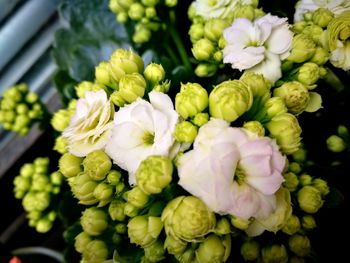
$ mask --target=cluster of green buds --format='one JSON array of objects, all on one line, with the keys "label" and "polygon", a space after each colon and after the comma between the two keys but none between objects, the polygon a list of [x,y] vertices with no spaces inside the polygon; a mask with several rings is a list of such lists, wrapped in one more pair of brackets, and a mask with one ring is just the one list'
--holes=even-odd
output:
[{"label": "cluster of green buds", "polygon": [[17,133],[22,136],[26,135],[29,131],[32,126],[35,122],[40,122],[45,117],[46,111],[45,107],[40,101],[39,97],[36,93],[29,91],[27,84],[19,84],[9,88],[4,92],[3,97],[0,103],[0,122],[6,130],[10,130]]},{"label": "cluster of green buds", "polygon": [[217,71],[219,67],[223,67],[223,55],[222,51],[225,47],[226,43],[223,37],[223,30],[230,26],[235,18],[245,18],[253,20],[264,15],[263,10],[257,8],[257,1],[253,2],[249,5],[240,3],[238,2],[234,10],[226,16],[214,18],[207,20],[197,14],[191,5],[188,14],[192,22],[188,33],[190,37],[193,46],[192,51],[194,58],[199,62],[195,70],[195,74],[200,77],[209,77],[214,75]]},{"label": "cluster of green buds", "polygon": [[170,81],[165,80],[165,71],[161,64],[150,63],[145,69],[143,59],[131,50],[117,49],[112,55],[109,61],[102,62],[96,67],[95,72],[96,83],[90,85],[94,87],[105,86],[105,89],[110,89],[111,91],[110,99],[116,106],[120,107],[133,102],[138,98],[142,98],[146,92],[153,90],[153,89],[162,92],[168,92],[170,85]]},{"label": "cluster of green buds", "polygon": [[[76,251],[82,254],[82,257],[80,262],[90,262],[94,263],[103,262],[109,258],[110,254],[111,254],[105,241],[100,238],[96,238],[96,236],[91,235],[84,231],[80,233],[75,237],[75,244],[74,244]],[[86,212],[83,213],[87,214]]]},{"label": "cluster of green buds", "polygon": [[337,153],[345,151],[346,149],[350,149],[350,135],[348,130],[346,126],[342,125],[339,125],[337,129],[337,133],[332,135],[327,138],[326,142],[328,150]]},{"label": "cluster of green buds", "polygon": [[29,220],[29,224],[31,227],[35,227],[38,232],[43,233],[47,232],[51,229],[56,217],[56,210],[54,202],[55,198],[59,193],[64,179],[63,175],[58,171],[49,174],[49,159],[47,158],[40,157],[35,159],[33,163],[26,163],[21,167],[19,175],[14,178],[14,191],[16,199],[22,199],[22,204]]},{"label": "cluster of green buds", "polygon": [[132,38],[134,42],[139,44],[148,42],[151,38],[153,32],[166,29],[166,25],[159,16],[167,8],[172,8],[176,6],[178,1],[176,0],[167,0],[163,1],[155,0],[109,0],[109,7],[112,12],[116,14],[116,20],[121,23],[125,23],[130,20],[134,22],[134,32]]},{"label": "cluster of green buds", "polygon": [[98,207],[103,207],[111,203],[115,196],[121,196],[126,189],[120,172],[112,169],[112,163],[109,157],[101,149],[88,154],[85,158],[77,157],[69,153],[66,153],[61,156],[59,163],[60,172],[67,178],[73,194],[79,201],[80,204],[87,205],[92,205],[97,204]]}]

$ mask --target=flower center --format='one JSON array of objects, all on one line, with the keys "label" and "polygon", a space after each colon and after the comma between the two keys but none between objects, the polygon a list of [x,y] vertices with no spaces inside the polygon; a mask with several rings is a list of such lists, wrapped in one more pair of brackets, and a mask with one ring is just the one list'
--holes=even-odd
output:
[{"label": "flower center", "polygon": [[245,176],[246,176],[243,169],[238,165],[237,166],[237,167],[235,171],[234,180],[235,181],[239,184],[237,185],[242,185],[245,181]]},{"label": "flower center", "polygon": [[153,145],[154,143],[154,134],[147,131],[144,134],[143,138],[142,139],[142,140],[144,144],[150,146],[148,145]]}]

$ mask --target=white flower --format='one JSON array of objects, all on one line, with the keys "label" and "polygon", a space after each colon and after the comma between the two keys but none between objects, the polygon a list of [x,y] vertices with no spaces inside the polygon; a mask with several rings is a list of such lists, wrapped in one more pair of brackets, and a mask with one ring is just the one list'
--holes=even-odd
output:
[{"label": "white flower", "polygon": [[337,48],[331,52],[330,62],[336,67],[341,68],[346,71],[349,70],[350,70],[350,41],[346,41],[342,42],[338,40],[337,43]]},{"label": "white flower", "polygon": [[289,218],[292,214],[291,198],[289,190],[285,188],[281,187],[275,194],[276,198],[276,210],[266,218],[258,219],[254,220],[245,231],[249,236],[257,236],[263,233],[265,230],[276,233],[279,230],[283,228]]},{"label": "white flower", "polygon": [[196,15],[200,16],[205,19],[208,20],[212,18],[219,18],[224,19],[228,17],[234,10],[238,5],[244,4],[249,5],[256,1],[250,0],[195,0],[197,1],[193,2],[193,7],[195,11]]},{"label": "white flower", "polygon": [[224,30],[223,35],[227,43],[227,44],[223,51],[224,57],[222,62],[232,64],[232,68],[242,70],[252,71],[258,73],[263,74],[265,78],[269,80],[273,83],[279,79],[282,75],[281,68],[281,60],[285,59],[289,54],[292,44],[293,34],[287,22],[287,18],[281,18],[268,14],[252,22],[244,18],[235,19],[232,25],[228,28]]},{"label": "white flower", "polygon": [[297,3],[295,7],[296,9],[294,16],[294,22],[299,22],[297,21],[303,20],[303,14],[307,12],[311,12],[316,10],[319,8],[323,8],[327,9],[332,12],[335,16],[336,17],[338,16],[345,11],[349,11],[350,9],[350,1],[348,0],[302,0],[298,2]]},{"label": "white flower", "polygon": [[114,124],[111,140],[107,145],[105,151],[119,167],[129,172],[129,183],[132,185],[136,183],[135,173],[140,163],[150,155],[160,155],[172,157],[176,154],[179,149],[179,145],[175,143],[173,135],[174,130],[179,118],[178,114],[175,110],[172,102],[168,95],[159,92],[153,91],[149,93],[150,103],[139,98],[133,103],[121,108],[115,113]]},{"label": "white flower", "polygon": [[201,199],[211,209],[215,212],[221,214],[231,214],[246,219],[253,217],[258,218],[264,218],[271,214],[276,208],[276,200],[275,193],[280,187],[283,180],[281,173],[284,167],[285,159],[278,150],[276,143],[271,139],[267,137],[259,137],[243,129],[230,127],[228,123],[223,120],[217,119],[211,119],[209,122],[201,127],[193,146],[193,150],[189,151],[179,158],[178,165],[179,183],[182,187],[193,195]]},{"label": "white flower", "polygon": [[114,108],[110,101],[108,100],[107,95],[103,89],[96,92],[86,92],[85,97],[78,100],[75,113],[71,118],[69,126],[65,128],[62,134],[63,137],[67,138],[69,152],[74,155],[81,157],[85,156],[91,152],[97,150],[104,148],[110,137],[110,129],[113,122]]}]

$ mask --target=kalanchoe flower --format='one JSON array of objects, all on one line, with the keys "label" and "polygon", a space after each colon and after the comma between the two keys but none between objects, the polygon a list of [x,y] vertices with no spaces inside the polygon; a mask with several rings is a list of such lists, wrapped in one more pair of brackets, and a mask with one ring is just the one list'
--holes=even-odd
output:
[{"label": "kalanchoe flower", "polygon": [[165,251],[164,246],[162,241],[158,240],[157,241],[151,244],[151,245],[144,248],[145,256],[145,258],[151,262],[158,262],[163,260],[164,258],[165,260]]},{"label": "kalanchoe flower", "polygon": [[130,191],[126,192],[127,202],[133,205],[138,208],[144,208],[149,200],[149,195],[144,192],[140,189],[141,188],[137,186],[133,188]]},{"label": "kalanchoe flower", "polygon": [[299,190],[297,194],[297,198],[300,208],[304,211],[311,214],[315,213],[323,206],[324,200],[322,199],[322,195],[320,191],[315,187],[309,185],[305,185],[307,186],[304,186]]},{"label": "kalanchoe flower", "polygon": [[186,121],[184,121],[177,124],[174,134],[175,139],[179,142],[185,142],[192,143],[197,135],[197,131],[198,131],[197,127],[190,122]]},{"label": "kalanchoe flower", "polygon": [[66,177],[73,177],[75,176],[82,171],[82,167],[81,167],[83,159],[83,158],[78,157],[73,155],[69,153],[64,153],[59,160],[59,168],[61,173]]},{"label": "kalanchoe flower", "polygon": [[94,195],[94,191],[98,183],[91,179],[89,175],[83,172],[76,176],[69,178],[68,182],[71,188],[71,190],[74,196],[78,199],[80,204],[89,205],[91,205],[99,202],[99,201]]},{"label": "kalanchoe flower", "polygon": [[286,222],[283,228],[282,227],[282,232],[283,232],[289,235],[292,235],[296,233],[300,230],[301,226],[299,218],[295,215],[293,215],[289,217],[289,218]]},{"label": "kalanchoe flower", "polygon": [[287,251],[284,245],[283,244],[279,245],[275,244],[273,245],[272,245],[262,248],[261,255],[262,262],[272,262],[287,263],[288,261],[288,256]]},{"label": "kalanchoe flower", "polygon": [[75,241],[74,246],[77,252],[78,251],[79,253],[83,253],[85,250],[87,246],[87,244],[91,242],[92,240],[91,236],[85,232],[84,231],[80,233],[75,237]]},{"label": "kalanchoe flower", "polygon": [[246,219],[253,217],[262,218],[266,217],[274,211],[276,207],[276,199],[274,194],[280,187],[283,180],[281,173],[285,164],[285,159],[278,150],[276,143],[268,137],[260,137],[242,129],[229,127],[229,123],[219,119],[212,119],[208,123],[201,127],[193,145],[193,150],[189,151],[179,158],[178,163],[178,172],[180,179],[179,184],[189,192],[202,200],[215,212],[221,214],[231,214]]},{"label": "kalanchoe flower", "polygon": [[135,173],[141,162],[149,156],[152,155],[172,156],[173,147],[175,146],[175,155],[179,145],[176,145],[173,133],[179,117],[173,106],[169,96],[159,92],[153,91],[149,93],[150,102],[139,99],[133,103],[122,108],[115,114],[114,125],[111,139],[107,145],[105,151],[113,160],[117,165],[129,172],[129,184],[136,184]]},{"label": "kalanchoe flower", "polygon": [[108,218],[106,212],[105,212],[101,209],[94,207],[93,207],[86,209],[82,214],[80,220],[83,230],[88,234],[92,236],[96,236],[101,234],[107,229],[108,225]]},{"label": "kalanchoe flower", "polygon": [[102,150],[98,150],[90,153],[89,153],[83,161],[84,171],[84,173],[88,174],[91,178],[92,179],[97,181],[104,180],[111,169],[112,165],[112,163],[110,159],[107,154],[103,151]]},{"label": "kalanchoe flower", "polygon": [[162,213],[161,219],[164,223],[165,231],[167,235],[170,235],[177,239],[190,242],[203,240],[203,237],[214,230],[216,222],[215,214],[199,199],[193,196],[178,196],[178,197],[170,201],[165,208]]},{"label": "kalanchoe flower", "polygon": [[281,18],[268,14],[252,22],[244,18],[235,19],[233,23],[229,28],[225,29],[223,35],[227,43],[227,44],[223,51],[224,55],[223,62],[231,64],[233,69],[246,70],[262,74],[265,78],[273,83],[277,81],[282,76],[281,67],[281,61],[287,57],[291,48],[293,35],[289,28],[287,21],[287,18]]},{"label": "kalanchoe flower", "polygon": [[95,239],[88,243],[82,255],[82,262],[103,262],[107,260],[108,254],[108,248],[105,242],[101,240]]},{"label": "kalanchoe flower", "polygon": [[68,148],[70,153],[80,157],[82,157],[96,150],[103,149],[107,143],[110,137],[110,133],[114,112],[111,102],[108,100],[107,95],[103,89],[96,92],[86,92],[85,97],[78,100],[75,113],[72,117],[69,126],[63,131],[62,136],[68,139]]},{"label": "kalanchoe flower", "polygon": [[290,54],[287,58],[288,61],[296,62],[297,63],[301,63],[306,61],[313,57],[314,54],[316,50],[316,45],[314,41],[313,41],[311,37],[305,34],[296,34],[298,35],[294,36],[292,44],[292,48]]},{"label": "kalanchoe flower", "polygon": [[296,11],[294,15],[294,23],[303,19],[303,15],[308,12],[312,12],[320,8],[322,8],[326,9],[330,11],[336,16],[338,16],[345,11],[349,11],[350,9],[350,2],[347,0],[331,0],[333,1],[325,0],[301,0],[295,5]]},{"label": "kalanchoe flower", "polygon": [[311,247],[309,238],[306,236],[297,234],[290,237],[288,243],[290,250],[300,257],[304,257],[308,255],[311,251]]}]

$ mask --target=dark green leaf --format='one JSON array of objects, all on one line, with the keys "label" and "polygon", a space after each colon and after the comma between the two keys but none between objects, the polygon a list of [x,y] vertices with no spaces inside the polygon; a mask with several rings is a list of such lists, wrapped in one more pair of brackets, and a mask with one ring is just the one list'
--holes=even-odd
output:
[{"label": "dark green leaf", "polygon": [[326,197],[325,204],[324,202],[324,207],[330,208],[341,204],[344,200],[344,196],[338,189],[334,188],[331,187],[330,190],[329,194]]}]

